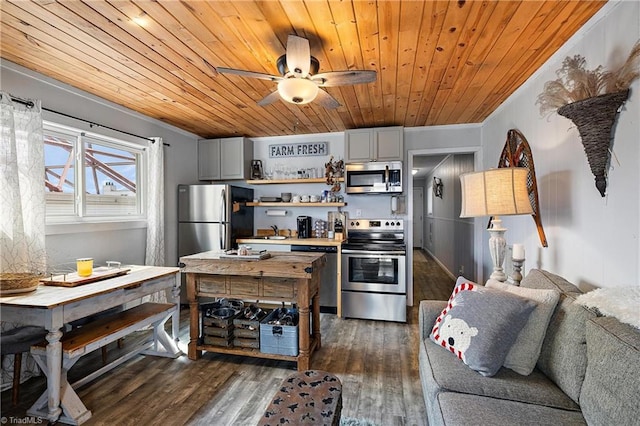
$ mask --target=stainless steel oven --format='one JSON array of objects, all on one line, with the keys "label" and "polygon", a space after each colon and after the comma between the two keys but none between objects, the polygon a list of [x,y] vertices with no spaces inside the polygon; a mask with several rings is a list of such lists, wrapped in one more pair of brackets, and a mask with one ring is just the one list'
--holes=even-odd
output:
[{"label": "stainless steel oven", "polygon": [[398,219],[352,219],[347,223],[349,239],[342,247],[342,313],[344,317],[406,322],[406,246],[404,242],[404,230],[403,221]]}]

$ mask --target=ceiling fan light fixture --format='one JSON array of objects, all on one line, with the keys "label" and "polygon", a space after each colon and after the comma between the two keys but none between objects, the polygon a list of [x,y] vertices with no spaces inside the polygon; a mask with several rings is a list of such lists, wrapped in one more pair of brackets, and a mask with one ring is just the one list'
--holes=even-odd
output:
[{"label": "ceiling fan light fixture", "polygon": [[316,98],[319,89],[317,85],[310,80],[302,78],[288,78],[281,80],[278,84],[278,91],[283,100],[292,103],[301,105],[302,104],[306,104],[312,101]]}]

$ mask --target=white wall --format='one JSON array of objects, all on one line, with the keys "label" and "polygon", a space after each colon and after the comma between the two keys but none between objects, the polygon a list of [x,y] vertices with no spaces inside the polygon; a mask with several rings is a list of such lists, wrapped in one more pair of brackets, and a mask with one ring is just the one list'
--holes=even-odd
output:
[{"label": "white wall", "polygon": [[[610,70],[621,65],[640,36],[640,2],[623,2],[608,4],[546,64],[497,110],[485,122],[482,129],[482,138],[485,169],[496,166],[509,129],[516,128],[524,134],[532,148],[540,197],[541,215],[549,246],[545,249],[541,247],[533,220],[529,217],[504,217],[503,223],[508,229],[506,236],[508,243],[520,242],[525,244],[527,258],[525,270],[542,268],[561,275],[582,288],[639,285],[640,177],[638,165],[640,157],[640,80],[632,84],[630,96],[618,118],[613,148],[615,154],[609,174],[606,197],[602,198],[597,190],[576,128],[570,120],[555,113],[547,117],[541,117],[535,102],[546,81],[557,79],[555,72],[565,57],[580,54],[586,58],[588,70],[601,65]],[[491,269],[491,260],[486,252],[483,261],[486,276]],[[483,244],[487,244],[488,237],[484,231]]]},{"label": "white wall", "polygon": [[[179,183],[197,183],[197,169],[194,165],[197,154],[196,136],[81,91],[2,59],[0,70],[1,89],[17,97],[41,99],[43,107],[131,133],[147,137],[159,136],[172,146],[165,148],[165,225],[166,265],[177,265],[177,227],[176,188]],[[55,267],[74,262],[77,257],[93,256],[97,264],[108,260],[119,260],[126,264],[143,264],[145,255],[146,227],[121,225],[90,224],[59,227],[47,227],[46,246],[50,265]],[[52,121],[88,131],[92,131],[135,143],[145,145],[147,141],[102,128],[90,128],[87,123],[44,111],[43,118],[48,121]]]}]

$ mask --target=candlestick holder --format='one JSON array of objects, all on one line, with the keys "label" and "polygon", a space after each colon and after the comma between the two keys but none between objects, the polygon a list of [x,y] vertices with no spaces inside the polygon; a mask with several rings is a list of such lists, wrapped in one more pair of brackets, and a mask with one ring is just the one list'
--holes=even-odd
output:
[{"label": "candlestick holder", "polygon": [[509,278],[509,282],[515,286],[519,286],[521,281],[523,277],[521,273],[522,267],[524,263],[525,259],[518,259],[512,258],[513,270],[512,274]]}]

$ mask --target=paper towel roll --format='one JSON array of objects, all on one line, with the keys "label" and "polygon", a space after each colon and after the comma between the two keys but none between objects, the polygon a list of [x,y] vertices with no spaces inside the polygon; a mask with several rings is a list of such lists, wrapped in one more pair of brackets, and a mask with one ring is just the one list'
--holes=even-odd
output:
[{"label": "paper towel roll", "polygon": [[271,209],[266,211],[267,216],[286,216],[287,211],[285,210],[275,210]]}]

